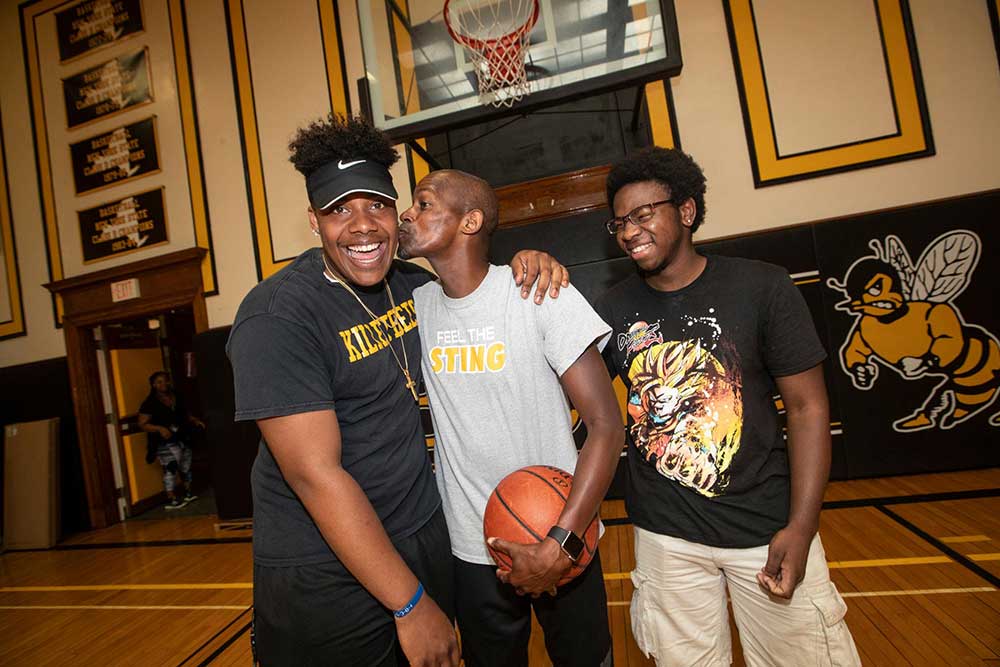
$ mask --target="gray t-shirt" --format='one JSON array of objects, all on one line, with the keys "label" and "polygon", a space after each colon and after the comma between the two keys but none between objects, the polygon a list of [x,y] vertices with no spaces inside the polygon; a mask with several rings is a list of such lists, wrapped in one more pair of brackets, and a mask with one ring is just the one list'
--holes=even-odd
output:
[{"label": "gray t-shirt", "polygon": [[558,379],[590,345],[603,341],[611,330],[575,288],[565,287],[557,300],[547,298],[540,306],[522,298],[508,267],[491,266],[487,276],[473,293],[458,300],[447,297],[439,283],[429,283],[414,290],[414,302],[420,324],[423,372],[435,427],[437,479],[455,556],[470,563],[491,564],[484,540],[482,522],[487,500],[498,482],[512,471],[530,465],[553,465],[573,473],[577,459],[569,405]]}]

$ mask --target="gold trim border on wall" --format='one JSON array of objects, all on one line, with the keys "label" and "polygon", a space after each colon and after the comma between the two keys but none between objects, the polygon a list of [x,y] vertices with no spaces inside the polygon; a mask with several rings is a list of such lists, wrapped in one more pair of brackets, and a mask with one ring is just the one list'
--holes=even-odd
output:
[{"label": "gold trim border on wall", "polygon": [[[199,129],[196,115],[187,26],[186,0],[162,0],[167,10],[169,36],[172,49],[172,60],[189,193],[195,245],[207,250],[201,269],[205,297],[218,293],[214,253],[212,243]],[[73,4],[64,0],[30,0],[19,5],[22,41],[25,52],[25,61],[42,217],[45,233],[46,256],[50,281],[55,282],[65,278],[56,213],[56,197],[69,193],[57,193],[53,179],[50,141],[42,89],[40,56],[37,31],[38,22],[43,16]],[[61,327],[62,317],[61,297],[53,294],[53,312],[57,327]]]},{"label": "gold trim border on wall", "polygon": [[[241,139],[256,266],[258,280],[263,280],[290,263],[295,257],[275,258],[272,239],[258,123],[243,0],[226,0],[226,18]],[[347,116],[350,112],[347,94],[348,84],[340,35],[340,20],[336,0],[317,0],[317,7],[331,112]]]},{"label": "gold trim border on wall", "polygon": [[752,0],[723,0],[755,186],[761,187],[933,155],[935,151],[908,2],[904,0],[873,0],[897,129],[892,135],[860,139],[845,144],[815,149],[789,155],[781,155],[778,148]]},{"label": "gold trim border on wall", "polygon": [[677,124],[671,83],[669,79],[658,80],[645,84],[645,99],[650,130],[653,146],[664,148],[681,148],[680,138]]},{"label": "gold trim border on wall", "polygon": [[2,112],[0,112],[0,249],[3,253],[6,279],[8,305],[10,310],[10,315],[8,319],[0,321],[0,340],[26,335],[21,286],[17,256],[8,178],[6,167],[6,146],[4,141]]}]

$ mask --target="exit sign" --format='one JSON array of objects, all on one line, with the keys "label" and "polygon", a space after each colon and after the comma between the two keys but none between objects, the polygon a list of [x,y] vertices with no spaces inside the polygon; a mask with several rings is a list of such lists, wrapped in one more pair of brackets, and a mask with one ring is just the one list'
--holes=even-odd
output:
[{"label": "exit sign", "polygon": [[113,303],[137,298],[141,296],[139,286],[139,282],[137,278],[128,279],[111,283],[110,288]]}]

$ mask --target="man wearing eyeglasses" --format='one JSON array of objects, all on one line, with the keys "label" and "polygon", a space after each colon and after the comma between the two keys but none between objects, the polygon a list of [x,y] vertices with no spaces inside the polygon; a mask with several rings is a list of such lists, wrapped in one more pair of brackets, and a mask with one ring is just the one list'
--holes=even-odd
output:
[{"label": "man wearing eyeglasses", "polygon": [[[596,309],[615,332],[603,351],[611,375],[617,374],[628,388],[627,429],[629,480],[626,504],[635,528],[635,590],[631,603],[632,631],[641,649],[662,665],[729,665],[731,661],[727,588],[748,665],[860,665],[844,616],[847,608],[830,579],[818,529],[820,507],[830,467],[829,412],[821,364],[825,356],[805,303],[783,268],[757,261],[698,254],[691,238],[704,220],[706,180],[700,167],[682,151],[651,147],[612,167],[607,180],[608,202],[615,215],[605,225],[638,270],[598,299]],[[787,414],[787,443],[773,398],[779,392]]]}]

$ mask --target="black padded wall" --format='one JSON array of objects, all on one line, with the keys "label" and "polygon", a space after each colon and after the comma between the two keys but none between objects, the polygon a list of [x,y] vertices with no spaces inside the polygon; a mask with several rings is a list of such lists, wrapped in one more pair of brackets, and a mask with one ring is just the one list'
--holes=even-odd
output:
[{"label": "black padded wall", "polygon": [[[995,226],[1000,218],[1000,190],[994,192],[814,225],[825,325],[827,330],[835,396],[843,420],[849,458],[848,474],[852,477],[984,467],[1000,465],[1000,402],[995,394],[1000,383],[1000,314],[997,310],[997,280],[1000,263],[1000,237]],[[872,321],[836,308],[847,296],[826,281],[844,282],[853,266],[860,277],[874,265],[874,256],[888,252],[905,255],[915,270],[915,284],[904,301],[911,312],[866,341],[873,351],[870,362],[878,374],[868,390],[857,387],[842,361],[856,327],[871,327]],[[952,368],[944,368],[930,360],[913,371],[913,360],[925,355],[933,340],[945,346],[951,343],[962,349]],[[928,403],[932,403],[929,425],[901,424]],[[976,404],[963,419],[956,409],[964,396],[973,395]],[[921,284],[934,293],[920,299]],[[978,387],[969,393],[955,386]],[[933,306],[929,316],[917,315]]]},{"label": "black padded wall", "polygon": [[[831,404],[831,432],[833,436],[833,479],[951,470],[1000,465],[1000,425],[991,424],[991,417],[1000,411],[1000,399],[959,424],[900,433],[891,424],[920,406],[946,376],[930,373],[908,379],[878,360],[879,378],[870,390],[858,390],[840,364],[840,350],[854,324],[854,316],[833,307],[845,297],[826,282],[830,278],[841,281],[854,261],[874,253],[869,243],[895,235],[915,262],[935,240],[963,228],[974,234],[980,246],[978,261],[970,270],[966,287],[947,303],[963,322],[995,338],[1000,330],[1000,315],[995,311],[999,237],[989,223],[1000,218],[1000,191],[934,203],[697,244],[702,252],[754,258],[782,265],[792,274],[808,305],[829,355],[824,365]],[[249,477],[260,436],[254,424],[233,424],[232,372],[223,349],[230,330],[226,327],[202,333],[194,340],[220,518],[248,517],[252,511]],[[531,247],[549,251],[570,267],[573,284],[591,300],[634,269],[601,226],[608,212],[601,210],[574,217],[496,231],[490,261],[505,264],[518,248]],[[989,356],[969,354],[970,366],[992,367]],[[620,470],[609,494],[620,497],[625,477]]]},{"label": "black padded wall", "polygon": [[252,517],[252,501],[250,485],[250,473],[260,440],[260,432],[253,422],[235,422],[232,367],[224,350],[230,327],[222,327],[203,332],[194,338],[194,348],[198,370],[198,385],[206,430],[205,437],[210,453],[210,466],[219,518],[225,520]]},{"label": "black padded wall", "polygon": [[[785,266],[803,294],[828,353],[824,368],[831,405],[831,432],[833,439],[832,479],[964,469],[1000,465],[1000,361],[997,268],[1000,264],[1000,238],[995,227],[1000,217],[1000,190],[942,201],[696,244],[703,253],[748,257]],[[904,248],[916,281],[937,292],[900,297],[911,317],[899,330],[889,327],[887,348],[868,356],[879,376],[869,389],[858,388],[842,362],[842,352],[859,320],[859,315],[835,307],[847,297],[829,281],[843,282],[854,263],[876,254],[875,245],[884,255],[892,247],[897,262],[903,261],[898,248]],[[604,209],[577,216],[496,231],[490,261],[503,265],[519,248],[532,247],[550,252],[571,268],[571,282],[591,300],[634,269],[600,225],[609,215]],[[952,339],[962,348],[953,368],[936,367],[928,349],[933,342]],[[929,424],[901,429],[898,424],[927,404]],[[926,321],[913,318],[912,314],[933,308],[935,315]],[[956,382],[975,389],[956,393]],[[965,414],[955,408],[964,400]],[[922,366],[915,359],[926,356]]]}]

